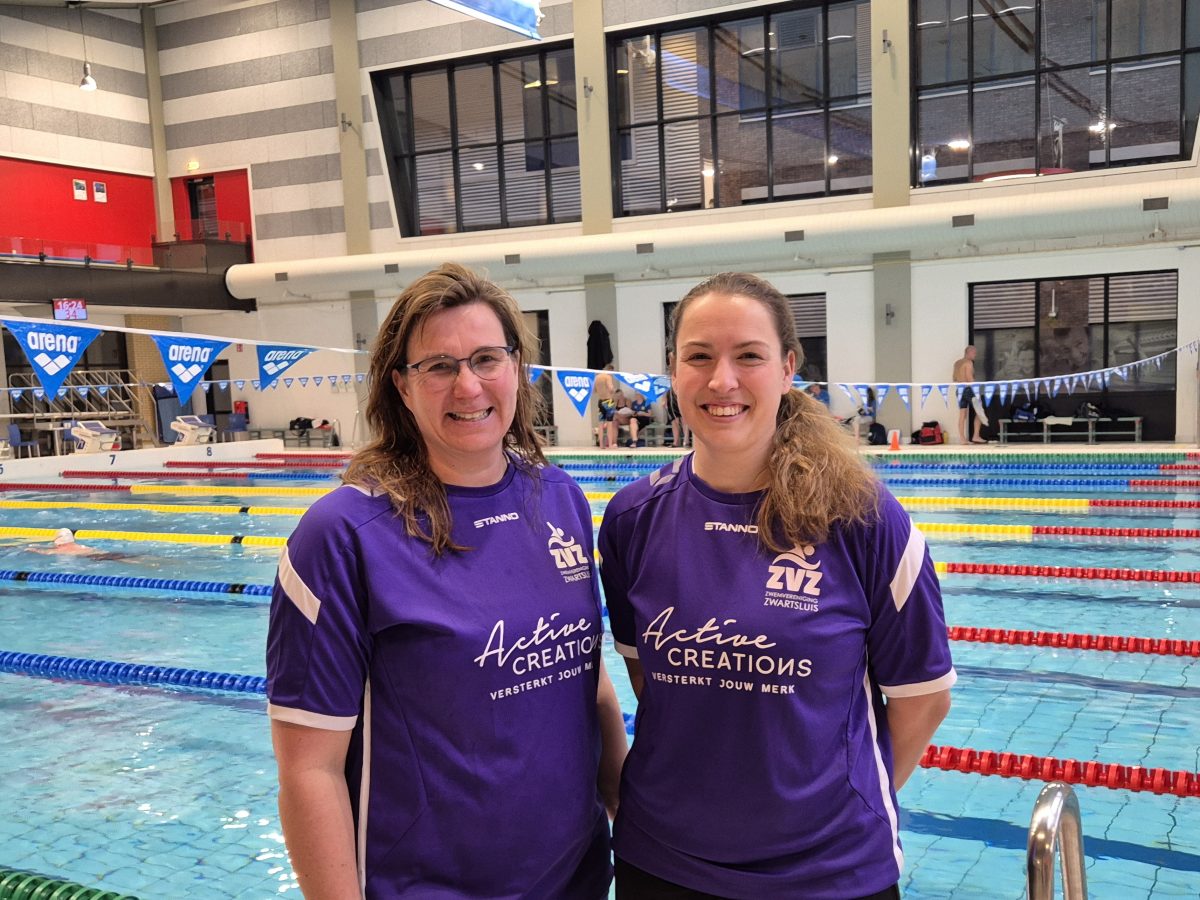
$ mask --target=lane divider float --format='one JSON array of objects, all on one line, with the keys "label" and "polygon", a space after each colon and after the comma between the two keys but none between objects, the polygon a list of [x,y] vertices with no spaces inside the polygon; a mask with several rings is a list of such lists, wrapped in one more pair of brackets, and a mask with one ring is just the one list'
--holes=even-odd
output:
[{"label": "lane divider float", "polygon": [[224,469],[291,469],[300,468],[323,469],[345,469],[345,463],[331,460],[318,460],[304,461],[303,465],[297,465],[290,462],[265,460],[256,462],[252,461],[208,461],[169,460],[163,463],[164,467],[171,468],[193,468],[209,470]]},{"label": "lane divider float", "polygon": [[1010,525],[987,523],[937,523],[921,522],[916,525],[925,534],[992,537],[1002,537],[1027,541],[1035,537],[1081,537],[1191,539],[1200,538],[1200,529],[1142,528],[1034,525]]},{"label": "lane divider float", "polygon": [[1022,646],[1032,646],[1187,657],[1200,657],[1200,640],[1187,640],[1106,635],[952,626],[947,629],[949,638],[956,641],[988,643]]},{"label": "lane divider float", "polygon": [[1200,583],[1200,571],[1175,571],[1087,567],[941,562],[934,562],[935,570],[940,574],[996,575],[1051,578],[1056,579],[1069,578],[1100,580],[1187,583]]},{"label": "lane divider float", "polygon": [[1181,491],[1200,489],[1200,480],[1093,478],[1095,479],[1065,478],[1061,479],[1039,478],[947,478],[941,477],[919,478],[901,477],[897,478],[883,477],[885,484],[909,487],[957,487],[974,489],[984,487],[1033,487],[1067,491],[1076,490],[1096,490],[1101,488],[1120,489],[1135,487],[1145,489]]},{"label": "lane divider float", "polygon": [[117,576],[55,572],[0,570],[0,581],[9,581],[46,584],[61,584],[146,589],[190,593],[227,594],[257,596],[271,596],[272,585],[265,585],[209,581],[165,579],[136,576]]},{"label": "lane divider float", "polygon": [[0,651],[0,671],[17,674],[85,682],[95,682],[111,684],[131,684],[162,687],[171,686],[266,695],[266,678],[261,676],[217,672],[186,668],[132,663],[89,658],[67,657],[11,651]]},{"label": "lane divider float", "polygon": [[276,487],[242,485],[230,486],[227,490],[218,485],[160,485],[134,484],[124,487],[133,494],[206,495],[232,493],[244,495],[289,496],[322,496],[330,492],[334,488],[300,487],[290,487],[282,486]]},{"label": "lane divider float", "polygon": [[307,507],[287,507],[216,505],[181,505],[122,503],[109,503],[74,501],[0,501],[0,509],[28,509],[35,510],[58,509],[84,509],[98,511],[146,511],[175,514],[238,514],[261,515],[284,515],[299,516],[307,511]]},{"label": "lane divider float", "polygon": [[223,472],[180,470],[175,471],[97,470],[64,470],[59,474],[64,478],[100,478],[158,480],[177,480],[181,479],[202,480],[218,479],[233,480],[265,479],[308,480],[328,479],[336,476],[327,472],[252,472],[237,471]]},{"label": "lane divider float", "polygon": [[1004,752],[987,751],[949,746],[929,745],[921,758],[920,767],[984,775],[995,775],[1035,781],[1062,781],[1073,784],[1159,794],[1171,794],[1181,797],[1200,797],[1200,773],[1108,763]]},{"label": "lane divider float", "polygon": [[[200,533],[173,533],[122,531],[91,529],[80,529],[72,531],[77,540],[106,540],[139,541],[185,544],[226,545],[236,545],[266,547],[283,547],[286,543],[287,537],[248,535],[227,535]],[[23,537],[50,540],[56,536],[59,529],[16,527],[0,527],[0,537]]]},{"label": "lane divider float", "polygon": [[350,452],[295,452],[267,453],[261,452],[254,455],[254,459],[298,460],[341,459],[345,460],[351,458],[354,454]]}]

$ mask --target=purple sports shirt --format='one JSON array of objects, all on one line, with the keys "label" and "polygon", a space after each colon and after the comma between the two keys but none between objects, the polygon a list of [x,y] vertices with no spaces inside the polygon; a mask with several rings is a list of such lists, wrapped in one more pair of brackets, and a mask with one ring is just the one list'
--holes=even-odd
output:
[{"label": "purple sports shirt", "polygon": [[317,728],[352,731],[346,769],[357,833],[359,876],[366,898],[605,898],[611,875],[607,818],[595,786],[600,748],[596,701],[602,625],[593,561],[591,510],[578,487],[560,469],[546,468],[536,478],[514,462],[498,484],[484,488],[448,487],[454,541],[472,549],[434,559],[427,545],[408,536],[386,498],[345,485],[318,501],[302,518],[281,559],[271,610],[267,655],[269,714],[275,719]]},{"label": "purple sports shirt", "polygon": [[955,681],[937,579],[922,536],[894,498],[881,485],[880,516],[870,527],[836,528],[826,542],[777,554],[761,549],[753,522],[757,494],[720,494],[693,475],[690,455],[621,490],[607,507],[599,538],[602,575],[614,638],[621,654],[640,659],[646,679],[637,714],[635,739],[623,773],[620,808],[614,830],[614,852],[624,860],[671,882],[729,898],[792,897],[842,899],[877,893],[898,881],[902,865],[884,696],[914,696],[944,690]]}]

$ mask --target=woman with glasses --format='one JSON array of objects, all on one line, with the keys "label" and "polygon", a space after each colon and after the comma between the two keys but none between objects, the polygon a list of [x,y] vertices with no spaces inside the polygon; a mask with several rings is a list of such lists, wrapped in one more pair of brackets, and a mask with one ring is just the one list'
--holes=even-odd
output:
[{"label": "woman with glasses", "polygon": [[709,898],[897,898],[902,861],[895,798],[949,707],[949,690],[954,680],[938,583],[922,537],[892,495],[874,478],[824,405],[790,385],[802,355],[785,297],[753,274],[717,275],[691,290],[673,310],[670,374],[680,410],[691,428],[696,450],[620,491],[608,505],[600,532],[601,569],[615,642],[626,661],[639,703],[635,738],[622,776],[621,805],[613,830],[618,900]]},{"label": "woman with glasses", "polygon": [[419,278],[401,294],[381,327],[372,356],[367,416],[376,438],[352,459],[342,486],[314,504],[301,520],[282,555],[271,610],[267,655],[269,709],[279,773],[281,818],[292,863],[305,897],[606,898],[611,877],[606,806],[615,811],[616,784],[626,745],[622,718],[600,658],[602,627],[593,560],[591,511],[578,486],[543,458],[534,430],[539,399],[526,370],[534,344],[514,300],[499,287],[452,263]]}]

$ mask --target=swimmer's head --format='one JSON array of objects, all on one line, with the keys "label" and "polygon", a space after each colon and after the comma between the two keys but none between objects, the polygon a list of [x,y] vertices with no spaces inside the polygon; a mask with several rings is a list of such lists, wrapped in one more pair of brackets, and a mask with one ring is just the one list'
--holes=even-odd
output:
[{"label": "swimmer's head", "polygon": [[75,542],[75,537],[71,530],[66,528],[61,528],[56,533],[53,542],[55,546],[61,546]]}]

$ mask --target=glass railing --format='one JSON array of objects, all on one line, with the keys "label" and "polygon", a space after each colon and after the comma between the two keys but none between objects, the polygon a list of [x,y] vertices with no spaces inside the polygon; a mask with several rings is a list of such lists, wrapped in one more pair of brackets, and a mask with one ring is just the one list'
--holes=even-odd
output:
[{"label": "glass railing", "polygon": [[246,225],[242,222],[211,219],[178,220],[177,222],[164,224],[165,236],[155,237],[154,241],[179,241],[202,240],[220,241],[234,243],[244,243],[248,237]]},{"label": "glass railing", "polygon": [[128,266],[151,266],[155,263],[150,246],[133,246],[117,243],[68,241],[0,235],[0,256],[24,260],[44,262],[77,262],[87,264]]}]

